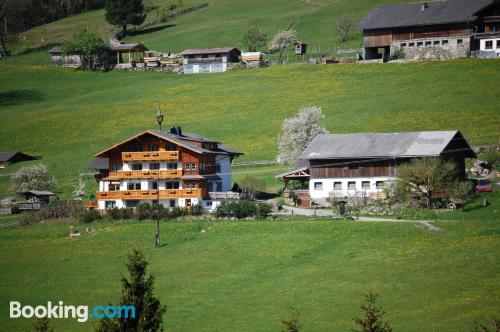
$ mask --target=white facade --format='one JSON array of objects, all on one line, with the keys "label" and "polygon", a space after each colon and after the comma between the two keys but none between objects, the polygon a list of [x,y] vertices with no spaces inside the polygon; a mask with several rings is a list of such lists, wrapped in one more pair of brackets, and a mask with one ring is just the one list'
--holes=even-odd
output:
[{"label": "white facade", "polygon": [[376,177],[364,178],[360,177],[358,178],[323,178],[311,179],[309,183],[309,191],[311,199],[319,202],[323,202],[327,199],[332,197],[343,198],[356,197],[354,196],[363,195],[369,197],[374,194],[378,194],[383,192],[383,186],[385,182],[393,181],[396,179],[392,177]]},{"label": "white facade", "polygon": [[480,49],[481,57],[486,56],[483,57],[499,57],[500,55],[500,37],[496,37],[498,38],[485,38],[480,40]]}]

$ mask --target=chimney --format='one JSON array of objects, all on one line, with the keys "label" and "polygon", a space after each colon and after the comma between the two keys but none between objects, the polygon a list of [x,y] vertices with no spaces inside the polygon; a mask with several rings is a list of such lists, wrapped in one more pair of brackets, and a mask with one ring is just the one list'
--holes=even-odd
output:
[{"label": "chimney", "polygon": [[421,11],[424,12],[428,7],[428,3],[426,2],[427,3],[423,3],[421,6]]},{"label": "chimney", "polygon": [[182,131],[181,127],[171,127],[170,129],[170,133],[175,135],[182,136]]},{"label": "chimney", "polygon": [[182,136],[182,130],[180,126],[178,126],[177,129],[177,135]]}]

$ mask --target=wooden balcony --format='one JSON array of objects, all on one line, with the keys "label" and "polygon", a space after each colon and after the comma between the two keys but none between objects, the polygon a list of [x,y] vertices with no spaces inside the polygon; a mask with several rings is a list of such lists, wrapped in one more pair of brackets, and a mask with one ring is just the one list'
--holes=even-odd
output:
[{"label": "wooden balcony", "polygon": [[97,200],[88,200],[84,201],[84,208],[87,209],[96,209],[98,208],[98,204]]},{"label": "wooden balcony", "polygon": [[146,152],[122,152],[122,159],[124,162],[133,161],[179,161],[179,151],[148,151]]},{"label": "wooden balcony", "polygon": [[159,174],[159,178],[162,179],[180,178],[182,175],[182,170],[173,170],[146,170],[124,171],[113,171],[109,172],[109,176],[103,180],[110,180],[131,179],[157,179]]},{"label": "wooden balcony", "polygon": [[[153,199],[157,199],[158,195],[158,190],[128,190],[126,191],[119,191],[97,192],[97,199],[100,200],[114,199],[131,200]],[[196,189],[182,189],[160,190],[160,199],[190,198],[198,198],[207,196],[207,189],[198,188]]]}]

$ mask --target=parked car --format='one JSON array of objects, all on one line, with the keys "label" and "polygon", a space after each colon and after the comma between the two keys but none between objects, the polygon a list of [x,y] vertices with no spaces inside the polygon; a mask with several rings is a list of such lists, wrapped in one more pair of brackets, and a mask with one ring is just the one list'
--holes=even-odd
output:
[{"label": "parked car", "polygon": [[476,186],[476,192],[491,192],[492,190],[492,185],[490,180],[488,179],[479,179]]}]

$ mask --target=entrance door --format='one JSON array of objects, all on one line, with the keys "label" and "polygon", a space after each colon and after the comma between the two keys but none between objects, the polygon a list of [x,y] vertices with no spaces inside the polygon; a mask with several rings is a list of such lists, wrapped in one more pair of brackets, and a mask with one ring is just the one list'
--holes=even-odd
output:
[{"label": "entrance door", "polygon": [[187,207],[191,207],[191,199],[186,199],[185,202],[185,206]]}]

